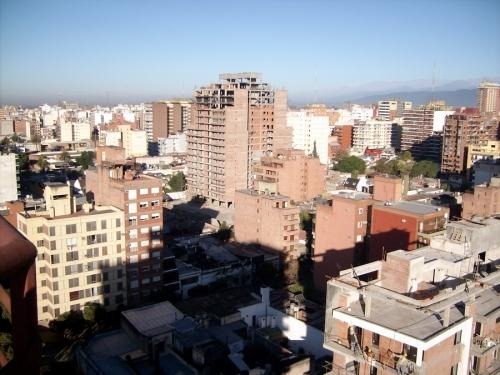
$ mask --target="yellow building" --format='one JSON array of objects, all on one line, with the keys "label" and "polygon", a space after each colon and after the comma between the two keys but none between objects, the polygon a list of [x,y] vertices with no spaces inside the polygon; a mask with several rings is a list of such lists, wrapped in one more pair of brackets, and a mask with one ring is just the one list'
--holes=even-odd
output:
[{"label": "yellow building", "polygon": [[124,215],[122,211],[112,206],[93,207],[85,202],[79,210],[67,184],[59,183],[48,183],[44,191],[46,210],[40,211],[19,213],[17,219],[18,230],[37,247],[38,253],[36,264],[38,320],[43,321],[53,320],[66,311],[82,309],[87,302],[98,302],[110,311],[121,304],[126,304],[125,253],[125,237],[122,233],[124,224]]},{"label": "yellow building", "polygon": [[481,145],[477,145],[471,144],[467,146],[467,157],[466,166],[467,176],[470,177],[474,163],[479,160],[488,159],[492,159],[492,160],[500,158],[500,141],[493,141],[489,140],[486,144]]}]

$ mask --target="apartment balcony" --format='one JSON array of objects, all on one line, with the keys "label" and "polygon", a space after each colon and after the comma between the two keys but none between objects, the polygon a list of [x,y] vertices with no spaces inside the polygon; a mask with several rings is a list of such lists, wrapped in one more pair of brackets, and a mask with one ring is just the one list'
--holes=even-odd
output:
[{"label": "apartment balcony", "polygon": [[471,351],[474,355],[480,357],[492,352],[496,351],[500,346],[500,334],[493,332],[492,331],[491,335],[480,336],[478,335],[473,337]]},{"label": "apartment balcony", "polygon": [[[420,375],[426,375],[424,368],[416,365],[416,363],[401,356],[381,352],[377,347],[373,346],[367,351],[359,346],[357,342],[349,341],[348,339],[332,334],[325,334],[324,339],[324,347],[334,352],[334,355],[339,354],[346,356],[349,360],[345,362],[355,361],[361,363],[365,363],[377,368],[380,372],[384,370],[384,374],[399,375],[397,374]],[[345,368],[341,368],[337,371],[345,370],[346,375],[353,373],[347,371],[356,371],[356,369],[351,369],[348,364]],[[338,375],[344,375],[341,371]],[[336,372],[330,372],[336,375]]]}]

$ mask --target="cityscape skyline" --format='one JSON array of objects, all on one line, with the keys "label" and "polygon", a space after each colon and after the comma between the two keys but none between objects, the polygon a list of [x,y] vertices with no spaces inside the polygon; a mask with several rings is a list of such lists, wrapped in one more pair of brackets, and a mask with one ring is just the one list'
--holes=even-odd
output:
[{"label": "cityscape skyline", "polygon": [[[470,88],[483,79],[497,80],[500,75],[500,52],[494,48],[500,31],[500,4],[494,1],[468,2],[424,2],[405,4],[390,1],[375,3],[361,1],[354,3],[317,1],[304,3],[276,1],[270,4],[258,3],[237,3],[221,2],[207,4],[193,1],[187,4],[164,4],[153,1],[143,4],[130,1],[98,3],[94,2],[52,2],[51,6],[29,1],[14,2],[9,1],[1,3],[0,50],[0,103],[29,105],[68,100],[91,103],[141,102],[175,96],[191,96],[194,89],[212,80],[223,72],[259,71],[277,88],[287,88],[291,102],[347,100],[372,93],[450,87],[457,89]],[[457,59],[457,53],[473,42],[475,46],[474,54],[463,54]],[[266,9],[262,17],[254,13],[252,9]],[[406,28],[410,15],[412,28]],[[415,53],[425,46],[425,53]],[[233,48],[241,42],[245,47]],[[307,28],[297,27],[302,22]],[[36,27],[42,21],[43,27]]]}]

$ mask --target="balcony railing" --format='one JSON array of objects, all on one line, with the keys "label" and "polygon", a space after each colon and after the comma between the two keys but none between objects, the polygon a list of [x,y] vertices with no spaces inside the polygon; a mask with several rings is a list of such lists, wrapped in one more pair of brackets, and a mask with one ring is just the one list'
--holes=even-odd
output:
[{"label": "balcony railing", "polygon": [[485,336],[480,336],[478,335],[473,337],[472,344],[472,350],[477,356],[482,356],[497,349],[500,345],[500,335],[492,331],[491,335]]}]

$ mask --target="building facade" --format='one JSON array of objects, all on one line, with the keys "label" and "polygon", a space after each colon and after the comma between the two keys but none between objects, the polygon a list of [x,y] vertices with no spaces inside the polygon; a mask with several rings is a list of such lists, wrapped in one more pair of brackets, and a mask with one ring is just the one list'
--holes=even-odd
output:
[{"label": "building facade", "polygon": [[88,203],[78,211],[70,190],[70,186],[62,183],[50,183],[45,187],[44,194],[46,211],[18,212],[17,221],[17,229],[37,247],[38,254],[36,262],[37,296],[38,320],[49,321],[68,311],[82,309],[86,303],[95,302],[102,304],[106,309],[114,310],[120,305],[127,303],[126,288],[124,223],[124,213],[115,207],[105,206],[94,208]]},{"label": "building facade", "polygon": [[19,166],[18,162],[17,155],[13,153],[8,154],[4,154],[0,155],[0,171],[2,171],[2,176],[0,180],[0,203],[10,201],[14,201],[18,199],[20,186],[19,183],[20,178],[19,175]]},{"label": "building facade", "polygon": [[292,200],[296,202],[308,201],[321,194],[325,189],[325,181],[326,169],[324,165],[320,163],[319,159],[311,156],[306,156],[303,150],[285,149],[280,149],[273,153],[273,156],[262,157],[259,163],[253,167],[254,175],[253,186],[255,190],[272,194],[281,194],[287,196]]},{"label": "building facade", "polygon": [[500,111],[500,84],[495,82],[481,82],[478,88],[478,107],[481,113],[489,113],[498,114]]},{"label": "building facade", "polygon": [[195,99],[192,109],[193,119],[187,133],[188,147],[187,161],[188,165],[188,193],[193,196],[200,196],[217,203],[229,206],[235,201],[235,190],[251,188],[252,165],[275,148],[286,146],[291,139],[286,128],[287,92],[280,90],[274,90],[266,83],[262,82],[260,73],[237,73],[235,74],[220,74],[220,82],[200,88],[194,93]]},{"label": "building facade", "polygon": [[288,197],[280,195],[263,194],[252,190],[240,190],[236,192],[235,211],[234,234],[236,241],[243,243],[253,244],[257,244],[279,254],[285,259],[297,259],[299,255],[298,250],[300,226],[299,208],[291,203]]},{"label": "building facade", "polygon": [[353,149],[358,152],[362,153],[367,149],[386,149],[392,147],[392,131],[393,125],[391,121],[369,120],[365,122],[355,121],[353,129]]}]

